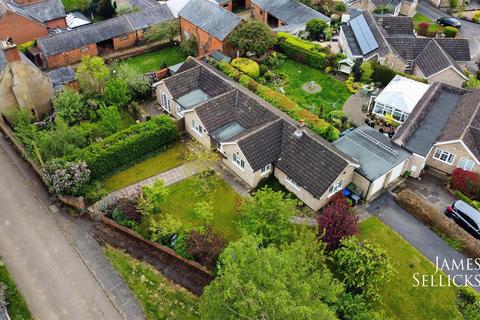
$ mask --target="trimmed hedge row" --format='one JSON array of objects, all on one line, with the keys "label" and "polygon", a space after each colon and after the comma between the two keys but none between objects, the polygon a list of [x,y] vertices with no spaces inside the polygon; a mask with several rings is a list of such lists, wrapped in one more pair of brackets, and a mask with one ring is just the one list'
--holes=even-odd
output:
[{"label": "trimmed hedge row", "polygon": [[382,65],[377,62],[372,63],[373,70],[372,79],[375,82],[380,82],[383,87],[387,86],[396,75],[398,75],[414,80],[425,83],[429,83],[426,79],[408,74],[394,70],[386,66]]},{"label": "trimmed hedge row", "polygon": [[175,122],[167,116],[161,115],[148,121],[137,124],[116,133],[106,138],[99,142],[94,143],[70,156],[67,157],[67,160],[83,161],[87,163],[88,167],[91,171],[92,178],[97,179],[112,173],[116,169],[126,164],[134,162],[146,154],[167,146],[177,139],[178,134]]},{"label": "trimmed hedge row", "polygon": [[334,141],[339,138],[340,131],[329,123],[308,110],[302,108],[286,96],[281,93],[259,83],[247,75],[242,73],[227,62],[221,62],[217,64],[217,68],[228,76],[237,81],[245,87],[259,95],[260,97],[268,102],[297,121],[304,120],[306,125],[313,131],[329,141]]},{"label": "trimmed hedge row", "polygon": [[339,60],[340,60],[346,57],[342,54],[332,54],[328,48],[298,38],[287,33],[280,32],[276,34],[277,40],[277,44],[276,46],[277,50],[281,52],[290,58],[298,62],[304,63],[312,67],[322,70],[328,67],[334,67]]},{"label": "trimmed hedge row", "polygon": [[470,205],[478,210],[480,210],[480,201],[473,200],[471,199],[460,191],[458,190],[454,190],[456,191],[453,191],[454,196]]},{"label": "trimmed hedge row", "polygon": [[473,258],[480,258],[480,241],[476,239],[437,209],[427,203],[418,195],[410,189],[405,189],[399,193],[395,199],[400,206],[415,216],[424,223],[436,230],[461,243],[463,249],[463,253]]}]

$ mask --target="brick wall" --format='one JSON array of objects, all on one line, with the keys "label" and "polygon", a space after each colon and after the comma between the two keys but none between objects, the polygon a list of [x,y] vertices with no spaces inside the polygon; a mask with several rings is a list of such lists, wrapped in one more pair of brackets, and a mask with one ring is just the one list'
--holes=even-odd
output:
[{"label": "brick wall", "polygon": [[46,22],[48,28],[54,29],[57,28],[63,29],[67,28],[66,18],[65,17],[61,17],[63,18],[60,18],[49,21]]},{"label": "brick wall", "polygon": [[26,18],[18,14],[11,11],[7,11],[5,15],[0,19],[0,38],[5,39],[8,37],[11,37],[15,43],[20,44],[27,42],[32,41],[38,38],[43,37],[48,35],[47,28],[42,24]]},{"label": "brick wall", "polygon": [[198,44],[198,55],[200,56],[217,51],[223,51],[224,46],[223,42],[213,37],[205,31],[196,26],[184,18],[180,17],[180,23],[182,35],[182,40],[186,35],[196,37]]},{"label": "brick wall", "polygon": [[127,48],[135,45],[137,39],[136,32],[132,32],[132,33],[118,37],[112,39],[114,48],[116,50]]},{"label": "brick wall", "polygon": [[80,48],[74,49],[70,51],[47,57],[47,64],[48,68],[53,68],[73,64],[79,62],[84,55],[97,56],[98,54],[98,50],[96,44],[90,44],[89,46]]}]

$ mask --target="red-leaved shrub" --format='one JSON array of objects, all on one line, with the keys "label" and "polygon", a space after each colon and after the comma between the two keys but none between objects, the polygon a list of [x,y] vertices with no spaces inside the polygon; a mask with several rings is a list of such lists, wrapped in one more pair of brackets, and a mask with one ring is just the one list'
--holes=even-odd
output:
[{"label": "red-leaved shrub", "polygon": [[191,231],[187,240],[187,250],[196,261],[212,270],[214,269],[218,258],[220,254],[224,249],[228,243],[221,236],[215,233],[210,226],[207,226],[205,231]]},{"label": "red-leaved shrub", "polygon": [[476,173],[457,168],[452,172],[451,183],[451,187],[461,192],[465,195],[474,200],[480,200],[480,176]]},{"label": "red-leaved shrub", "polygon": [[419,30],[418,30],[419,35],[427,36],[429,27],[430,27],[430,23],[426,22],[420,22],[418,26]]},{"label": "red-leaved shrub", "polygon": [[352,212],[347,199],[343,194],[338,193],[333,196],[331,201],[323,210],[317,219],[318,229],[318,236],[322,241],[326,243],[328,250],[334,250],[338,248],[342,239],[348,236],[356,235],[359,231],[358,224],[358,217],[355,212]]}]

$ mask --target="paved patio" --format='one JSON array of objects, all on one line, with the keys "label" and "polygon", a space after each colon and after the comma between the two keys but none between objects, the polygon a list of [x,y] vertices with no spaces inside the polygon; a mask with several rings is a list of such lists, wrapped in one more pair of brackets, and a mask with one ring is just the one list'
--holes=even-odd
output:
[{"label": "paved patio", "polygon": [[368,105],[371,96],[367,96],[361,93],[357,93],[357,94],[350,96],[345,103],[342,110],[349,121],[353,123],[356,126],[362,126],[366,117],[365,113],[362,110],[362,105]]}]

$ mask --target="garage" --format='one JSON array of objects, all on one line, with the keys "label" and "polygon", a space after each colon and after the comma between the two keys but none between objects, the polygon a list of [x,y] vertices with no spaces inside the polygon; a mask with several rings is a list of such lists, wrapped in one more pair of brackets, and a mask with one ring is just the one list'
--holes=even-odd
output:
[{"label": "garage", "polygon": [[335,147],[359,163],[361,165],[355,171],[353,182],[355,188],[362,193],[362,197],[366,200],[370,200],[382,193],[382,191],[403,175],[405,166],[411,155],[408,151],[397,145],[392,143],[390,139],[373,128],[366,126],[362,126],[348,133],[333,143]]}]

